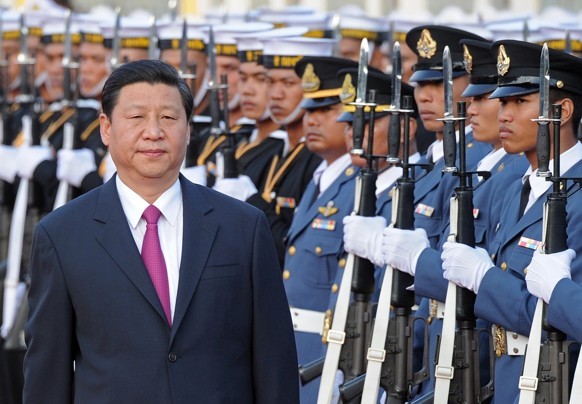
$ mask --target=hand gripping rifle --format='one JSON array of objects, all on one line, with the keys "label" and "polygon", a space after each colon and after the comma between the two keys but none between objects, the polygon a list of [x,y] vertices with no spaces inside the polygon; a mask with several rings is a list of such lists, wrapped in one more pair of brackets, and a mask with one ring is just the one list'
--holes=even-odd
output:
[{"label": "hand gripping rifle", "polygon": [[[326,358],[317,360],[300,369],[300,376],[304,384],[310,381],[321,373],[322,375],[318,398],[318,404],[327,404],[331,402],[336,372],[339,368],[344,373],[344,380],[348,381],[362,374],[365,369],[365,351],[370,339],[374,305],[370,300],[374,287],[374,265],[368,260],[349,254],[345,266],[331,327],[323,337],[328,344]],[[366,166],[360,173],[356,183],[355,200],[355,214],[371,217],[376,215],[376,197],[375,193],[377,173],[377,156],[373,156],[373,137],[375,113],[375,93],[371,92],[371,101],[366,103],[366,93],[368,69],[368,42],[364,38],[361,45],[358,73],[358,80],[353,127],[353,148],[352,153],[364,157],[367,162]],[[367,151],[362,150],[365,126],[365,107],[370,108],[370,114]],[[350,295],[354,301],[350,304]]]},{"label": "hand gripping rifle", "polygon": [[[442,333],[439,343],[439,354],[435,374],[434,404],[451,402],[480,403],[493,394],[493,376],[485,386],[481,387],[480,379],[479,346],[479,337],[482,331],[476,329],[476,317],[474,313],[474,307],[476,296],[473,292],[449,282],[445,304],[445,314]],[[466,146],[465,133],[466,105],[463,101],[457,104],[457,118],[453,118],[452,107],[453,102],[452,81],[452,64],[449,50],[447,46],[443,56],[445,95],[444,140],[445,170],[460,178],[450,203],[450,230],[449,241],[465,244],[475,248],[475,234],[473,210],[473,191],[491,176],[490,172],[470,172],[466,170]],[[459,122],[459,168],[456,167],[456,147],[455,124]],[[471,177],[476,174],[483,177],[483,181],[474,188]],[[491,373],[495,369],[492,359],[490,363]]]},{"label": "hand gripping rifle", "polygon": [[[77,84],[79,64],[73,60],[72,47],[71,18],[72,19],[71,11],[68,9],[66,19],[65,32],[64,55],[62,62],[64,73],[64,96],[63,105],[64,103],[63,114],[72,109],[73,114],[63,125],[63,142],[62,149],[69,150],[76,148],[75,129],[78,124],[77,102],[78,98],[78,86]],[[64,205],[67,201],[71,199],[71,186],[67,181],[61,180],[58,186],[53,209],[56,209]]]},{"label": "hand gripping rifle", "polygon": [[[238,177],[238,172],[235,155],[235,146],[234,136],[229,132],[228,111],[228,85],[226,75],[222,75],[220,85],[217,80],[216,51],[213,30],[211,25],[209,29],[208,50],[208,56],[210,79],[208,86],[210,93],[211,135],[217,138],[224,136],[226,140],[222,143],[221,150],[224,162],[223,178],[234,178]],[[223,99],[223,107],[221,111],[219,91],[221,91],[221,95]]]},{"label": "hand gripping rifle", "polygon": [[[379,385],[385,390],[387,395],[387,403],[404,403],[409,399],[412,387],[428,377],[428,350],[425,350],[424,367],[417,372],[413,373],[413,329],[415,321],[420,320],[410,316],[415,300],[414,292],[406,289],[413,284],[413,277],[387,266],[385,273],[378,304],[370,346],[367,352],[367,369],[365,374],[343,385],[340,389],[344,401],[356,400],[361,394],[361,403],[376,403]],[[401,68],[400,45],[396,41],[393,52],[392,103],[390,108],[391,118],[388,136],[389,155],[386,159],[390,162],[400,162],[403,169],[402,177],[398,179],[394,189],[392,209],[392,227],[404,229],[414,229],[414,188],[416,180],[414,170],[416,165],[429,170],[429,165],[418,165],[409,164],[409,125],[412,111],[412,100],[410,96],[405,96],[401,105]],[[400,115],[404,116],[404,133],[403,160],[399,160],[400,136]],[[425,346],[428,346],[428,334],[425,326]]]},{"label": "hand gripping rifle", "polygon": [[[542,247],[544,253],[556,253],[567,250],[567,220],[566,203],[569,196],[567,182],[572,181],[581,183],[582,179],[560,177],[560,142],[561,104],[552,105],[552,117],[549,116],[549,57],[547,45],[543,45],[540,62],[540,114],[538,119],[534,119],[538,124],[538,136],[537,151],[539,175],[552,182],[552,191],[547,196],[543,212],[543,226]],[[530,333],[525,357],[523,374],[520,378],[519,387],[521,391],[519,404],[540,403],[562,404],[568,402],[569,379],[568,375],[569,363],[569,347],[572,342],[566,340],[566,335],[548,324],[546,317],[547,306],[542,299],[538,299]],[[547,170],[550,157],[550,144],[545,140],[549,138],[549,123],[554,125],[554,148],[553,173]],[[547,338],[540,347],[542,330],[546,332]],[[542,162],[546,164],[543,172]],[[573,395],[571,399],[580,399]]]}]

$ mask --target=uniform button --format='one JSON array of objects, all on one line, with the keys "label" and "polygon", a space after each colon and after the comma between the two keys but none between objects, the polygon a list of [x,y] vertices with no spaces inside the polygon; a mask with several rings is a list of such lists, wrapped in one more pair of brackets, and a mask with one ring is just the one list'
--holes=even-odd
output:
[{"label": "uniform button", "polygon": [[524,268],[523,273],[524,271],[524,275],[527,275],[528,268]]},{"label": "uniform button", "polygon": [[340,268],[344,268],[346,264],[346,260],[347,259],[344,258],[340,259],[338,264]]},{"label": "uniform button", "polygon": [[491,258],[494,262],[496,255],[495,253],[494,253],[492,255],[491,253]]},{"label": "uniform button", "polygon": [[176,354],[172,352],[168,356],[168,360],[171,362],[175,362],[177,359],[178,358]]},{"label": "uniform button", "polygon": [[501,268],[504,272],[507,268],[507,263],[505,262],[503,262],[500,267],[501,267]]},{"label": "uniform button", "polygon": [[294,246],[290,246],[288,249],[288,251],[289,255],[293,256],[296,252],[296,247]]},{"label": "uniform button", "polygon": [[338,285],[334,283],[331,288],[332,293],[337,293],[337,292],[339,288],[339,286]]},{"label": "uniform button", "polygon": [[284,280],[288,280],[290,277],[290,271],[286,269],[283,272],[282,276]]},{"label": "uniform button", "polygon": [[315,253],[319,255],[320,254],[322,253],[322,248],[318,246],[318,247],[315,248]]}]

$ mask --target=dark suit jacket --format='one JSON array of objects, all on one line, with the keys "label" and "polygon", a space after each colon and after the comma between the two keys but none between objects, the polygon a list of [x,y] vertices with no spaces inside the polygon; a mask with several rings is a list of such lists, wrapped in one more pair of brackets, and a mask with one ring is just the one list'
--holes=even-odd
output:
[{"label": "dark suit jacket", "polygon": [[26,329],[28,351],[25,361],[24,403],[246,403],[298,403],[297,362],[290,316],[271,234],[264,216],[257,209],[180,178],[183,197],[184,229],[180,276],[173,326],[168,328],[160,303],[133,239],[118,196],[114,177],[106,184],[76,199],[44,218],[35,229],[31,269],[30,311]]}]

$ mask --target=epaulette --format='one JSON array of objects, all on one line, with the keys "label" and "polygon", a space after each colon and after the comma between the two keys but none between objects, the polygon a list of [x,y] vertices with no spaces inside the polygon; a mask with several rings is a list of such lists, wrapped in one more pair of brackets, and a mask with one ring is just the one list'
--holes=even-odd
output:
[{"label": "epaulette", "polygon": [[81,141],[86,141],[96,128],[99,127],[100,122],[99,118],[96,118],[92,123],[88,125],[86,129],[81,133],[80,138]]}]

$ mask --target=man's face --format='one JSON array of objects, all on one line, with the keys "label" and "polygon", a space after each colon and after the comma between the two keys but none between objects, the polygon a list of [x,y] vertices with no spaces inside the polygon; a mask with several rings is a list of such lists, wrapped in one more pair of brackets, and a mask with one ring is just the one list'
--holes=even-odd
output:
[{"label": "man's face", "polygon": [[508,153],[514,154],[523,152],[531,154],[535,153],[537,136],[536,136],[538,124],[530,119],[537,118],[539,114],[539,93],[530,94],[512,97],[500,98],[499,121],[499,134],[502,146]]},{"label": "man's face", "polygon": [[330,106],[308,110],[305,113],[303,120],[306,145],[309,150],[331,163],[343,155],[348,152],[344,138],[344,134],[347,124],[336,121],[343,110],[343,105],[340,103]]},{"label": "man's face", "polygon": [[[187,81],[194,95],[201,86],[207,67],[207,61],[205,53],[201,51],[191,50],[187,50],[187,68],[195,66],[196,81],[194,86],[190,79]],[[180,49],[166,49],[161,52],[160,59],[177,69],[181,69],[181,53]],[[191,73],[189,70],[187,73]]]},{"label": "man's face", "polygon": [[267,71],[263,66],[253,62],[241,63],[239,70],[240,78],[239,84],[240,104],[243,115],[248,118],[258,120],[263,116],[267,106],[267,82],[266,75]]},{"label": "man's face", "polygon": [[[419,113],[425,128],[431,132],[442,132],[444,125],[442,121],[438,121],[439,118],[443,118],[444,114],[444,87],[442,81],[420,81],[414,89],[414,96],[418,106]],[[465,100],[461,95],[468,83],[467,76],[462,76],[457,78],[453,79],[453,109],[456,116],[456,102]]]},{"label": "man's face", "polygon": [[360,51],[361,41],[351,38],[341,38],[339,42],[338,50],[339,54],[339,57],[351,60],[357,62],[359,61],[359,57]]},{"label": "man's face", "polygon": [[93,96],[97,87],[108,74],[108,70],[106,56],[107,52],[105,47],[101,44],[89,43],[82,43],[80,47],[80,64],[79,68],[80,76],[80,93],[84,96]]},{"label": "man's face", "polygon": [[[373,154],[377,155],[388,156],[388,144],[387,142],[388,128],[390,120],[390,115],[386,115],[375,119],[374,125]],[[347,125],[345,132],[345,140],[348,151],[353,150],[353,124],[351,125]],[[351,154],[352,163],[357,166],[362,167],[366,166],[366,159],[361,156]],[[369,122],[367,122],[364,131],[364,135],[362,145],[363,150],[367,153],[368,151],[369,127]]]},{"label": "man's face", "polygon": [[2,51],[3,57],[7,59],[8,63],[8,70],[7,68],[8,76],[8,80],[11,84],[19,75],[20,69],[17,63],[17,58],[19,51],[19,45],[18,41],[4,40],[2,47]]},{"label": "man's face", "polygon": [[[217,80],[220,82],[222,75],[226,74],[228,83],[228,101],[230,102],[234,100],[237,96],[238,92],[239,78],[239,71],[240,61],[237,57],[229,56],[216,56]],[[219,96],[222,103],[222,92],[219,92]]]},{"label": "man's face", "polygon": [[64,54],[64,44],[58,43],[52,43],[44,45],[44,53],[46,64],[45,64],[48,77],[46,83],[51,92],[56,98],[63,93],[63,66],[62,61]]},{"label": "man's face", "polygon": [[268,105],[273,116],[279,121],[284,119],[294,112],[297,107],[303,99],[303,90],[301,84],[301,80],[292,69],[269,69],[267,73],[268,97]]},{"label": "man's face", "polygon": [[128,85],[121,89],[117,102],[109,118],[104,114],[100,114],[101,134],[103,143],[108,147],[121,179],[129,186],[134,185],[141,186],[161,183],[171,185],[176,179],[185,156],[189,135],[188,122],[178,89],[164,84],[150,84],[142,82]]},{"label": "man's face", "polygon": [[499,100],[495,99],[489,99],[488,97],[490,93],[473,97],[471,102],[468,107],[467,112],[470,117],[469,121],[472,128],[475,140],[491,144],[496,147],[500,145],[498,116],[500,105]]}]

